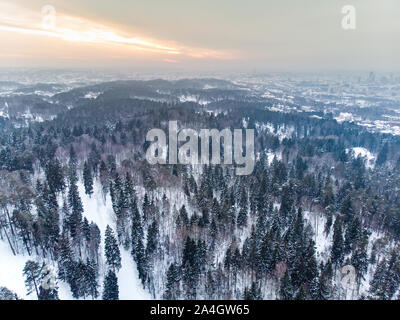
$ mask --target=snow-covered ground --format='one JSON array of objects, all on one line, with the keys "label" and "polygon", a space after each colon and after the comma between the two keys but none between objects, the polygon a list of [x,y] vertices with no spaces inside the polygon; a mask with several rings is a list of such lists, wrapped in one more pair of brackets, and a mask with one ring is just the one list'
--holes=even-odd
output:
[{"label": "snow-covered ground", "polygon": [[183,103],[186,102],[195,102],[201,105],[206,105],[210,103],[211,101],[201,99],[198,97],[194,95],[182,95],[178,97],[179,101]]},{"label": "snow-covered ground", "polygon": [[10,290],[17,294],[19,298],[30,299],[35,298],[34,295],[30,296],[25,295],[27,294],[24,282],[24,278],[22,274],[26,261],[31,258],[27,255],[20,255],[14,256],[7,242],[0,240],[0,286],[6,287]]},{"label": "snow-covered ground", "polygon": [[[34,256],[29,256],[27,253],[14,256],[7,242],[0,240],[0,286],[6,287],[17,294],[19,298],[28,299],[37,299],[34,293],[28,296],[24,281],[23,271],[26,261],[31,260],[42,262],[44,259]],[[94,185],[94,194],[90,197],[85,194],[83,183],[79,181],[78,186],[84,209],[84,215],[88,220],[96,223],[101,231],[102,240],[100,248],[100,257],[104,258],[104,235],[107,224],[115,230],[115,217],[109,196],[107,196],[105,203],[102,197],[101,187],[97,181]],[[120,247],[122,263],[122,267],[117,275],[118,279],[120,299],[124,300],[147,299],[151,298],[150,294],[144,290],[138,277],[136,265],[131,256],[130,252]],[[68,300],[73,299],[68,284],[58,281],[59,293],[60,300]],[[106,268],[104,261],[100,261],[99,291],[101,296],[103,281]],[[56,270],[58,268],[55,262],[46,261],[46,263],[50,263]]]},{"label": "snow-covered ground", "polygon": [[288,139],[291,138],[295,131],[295,130],[294,126],[288,126],[282,125],[275,128],[273,124],[271,123],[256,122],[255,127],[259,132],[264,132],[273,135],[277,136],[281,142],[284,138]]},{"label": "snow-covered ground", "polygon": [[332,241],[333,232],[331,232],[327,235],[325,232],[326,217],[322,213],[316,212],[312,212],[305,210],[303,213],[305,219],[309,224],[312,228],[314,234],[314,238],[316,249],[316,255],[318,262],[322,262],[326,263],[329,257]]},{"label": "snow-covered ground", "polygon": [[346,152],[351,152],[354,156],[354,158],[361,157],[365,159],[365,166],[372,169],[375,165],[375,163],[376,157],[367,149],[363,147],[353,147],[355,148],[347,149]]},{"label": "snow-covered ground", "polygon": [[[91,197],[85,194],[84,186],[82,182],[78,182],[78,189],[82,200],[84,211],[84,216],[88,219],[89,223],[92,221],[97,224],[101,232],[102,241],[100,248],[100,256],[104,258],[104,236],[107,225],[109,225],[115,230],[115,223],[116,225],[115,215],[112,208],[110,196],[107,195],[105,203],[101,193],[101,185],[96,181],[94,184],[94,192]],[[119,287],[120,299],[123,300],[150,299],[150,294],[144,290],[138,277],[137,269],[130,253],[121,247],[120,246],[122,267],[118,274],[117,274]],[[101,273],[105,274],[105,267],[104,263],[98,267],[100,267],[100,286],[102,287],[104,278]],[[99,289],[102,293],[102,288]]]},{"label": "snow-covered ground", "polygon": [[102,92],[93,92],[89,91],[91,92],[87,92],[84,97],[86,99],[96,99],[100,94],[101,96]]},{"label": "snow-covered ground", "polygon": [[354,117],[353,116],[351,113],[342,112],[338,115],[340,116],[335,117],[335,120],[340,123],[341,123],[345,121],[350,121],[348,122],[354,121]]}]

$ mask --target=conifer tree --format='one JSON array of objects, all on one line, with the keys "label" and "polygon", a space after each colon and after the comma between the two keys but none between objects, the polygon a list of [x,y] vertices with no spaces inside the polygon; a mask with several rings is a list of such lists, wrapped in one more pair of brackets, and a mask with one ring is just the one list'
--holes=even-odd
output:
[{"label": "conifer tree", "polygon": [[337,267],[341,265],[343,261],[344,257],[344,242],[343,238],[342,225],[340,217],[337,217],[334,224],[333,242],[331,252],[331,260],[333,264]]},{"label": "conifer tree", "polygon": [[76,238],[79,234],[81,229],[82,219],[83,207],[81,199],[79,193],[77,185],[77,181],[76,170],[72,168],[71,171],[69,181],[68,203],[71,210],[71,214],[69,218],[69,225],[72,238]]},{"label": "conifer tree", "polygon": [[249,288],[246,287],[243,296],[244,300],[262,300],[261,290],[259,286],[253,280],[251,287]]},{"label": "conifer tree", "polygon": [[349,195],[347,195],[345,199],[343,201],[341,206],[340,211],[343,217],[345,222],[350,222],[352,219],[354,215],[354,210],[352,205],[351,196]]},{"label": "conifer tree", "polygon": [[68,237],[66,233],[63,233],[60,240],[60,252],[58,260],[58,274],[59,278],[63,281],[67,281],[67,280],[72,272],[72,263],[73,261],[71,248],[70,243]]},{"label": "conifer tree", "polygon": [[179,271],[175,264],[176,263],[171,263],[168,269],[166,277],[167,279],[166,289],[164,293],[164,299],[169,300],[174,300],[178,298],[179,296]]},{"label": "conifer tree", "polygon": [[13,292],[7,288],[5,287],[1,287],[0,285],[0,301],[3,301],[8,300],[6,301],[13,300],[19,300],[18,295]]},{"label": "conifer tree", "polygon": [[286,270],[285,273],[280,282],[280,299],[283,300],[292,300],[294,294],[292,285],[288,270]]},{"label": "conifer tree", "polygon": [[51,192],[60,192],[64,190],[65,189],[64,174],[62,170],[61,164],[57,158],[56,158],[52,160],[51,160],[48,165],[46,169],[46,174],[47,182],[49,186]]},{"label": "conifer tree", "polygon": [[386,290],[386,275],[388,270],[387,269],[387,262],[385,258],[378,263],[373,277],[371,281],[370,282],[369,293],[371,294],[371,298],[374,299],[386,300],[387,299]]},{"label": "conifer tree", "polygon": [[139,278],[141,281],[143,286],[144,286],[147,279],[147,263],[146,259],[144,246],[141,238],[138,238],[135,250],[135,255],[134,255],[137,266],[138,274]]},{"label": "conifer tree", "polygon": [[84,162],[83,177],[84,181],[85,193],[90,196],[93,194],[93,179],[91,170],[89,166],[86,161]]},{"label": "conifer tree", "polygon": [[117,276],[113,270],[109,270],[104,280],[103,290],[102,299],[105,300],[119,300],[119,289]]},{"label": "conifer tree", "polygon": [[51,267],[47,266],[45,266],[42,270],[41,280],[41,284],[39,288],[39,294],[38,299],[41,300],[59,300],[58,293],[58,288],[56,282],[56,276],[53,272]]},{"label": "conifer tree", "polygon": [[149,257],[155,252],[157,247],[158,241],[158,225],[155,219],[153,222],[149,227],[147,234],[147,235],[146,256]]},{"label": "conifer tree", "polygon": [[238,227],[242,227],[246,226],[247,222],[247,210],[246,212],[245,208],[240,208],[239,213],[237,219],[237,223]]},{"label": "conifer tree", "polygon": [[317,300],[329,300],[331,295],[329,283],[330,279],[323,273],[321,273],[318,280],[318,289],[317,296],[314,298]]},{"label": "conifer tree", "polygon": [[136,202],[132,202],[130,210],[131,210],[132,221],[131,232],[131,244],[132,250],[131,254],[136,262],[136,256],[135,251],[137,247],[138,241],[143,238],[143,233],[142,220],[137,207]]},{"label": "conifer tree", "polygon": [[147,193],[145,193],[142,208],[143,216],[143,220],[146,221],[149,219],[150,211],[150,201],[148,196]]},{"label": "conifer tree", "polygon": [[107,225],[105,233],[105,253],[106,261],[108,265],[114,272],[117,271],[121,268],[121,257],[119,247],[113,231],[109,225]]},{"label": "conifer tree", "polygon": [[37,262],[30,260],[28,261],[27,261],[23,270],[23,274],[25,275],[25,284],[27,288],[29,296],[34,290],[36,294],[39,299],[39,288],[40,284],[42,267]]},{"label": "conifer tree", "polygon": [[86,284],[85,286],[87,289],[87,293],[93,298],[91,299],[95,299],[97,298],[99,294],[98,289],[97,275],[96,266],[93,260],[87,259],[86,268],[85,280]]}]

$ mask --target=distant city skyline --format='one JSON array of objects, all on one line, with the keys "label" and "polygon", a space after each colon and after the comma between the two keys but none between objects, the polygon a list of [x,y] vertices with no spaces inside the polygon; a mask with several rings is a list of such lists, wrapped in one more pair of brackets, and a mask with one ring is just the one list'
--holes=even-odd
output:
[{"label": "distant city skyline", "polygon": [[[125,0],[103,1],[53,0],[49,1],[35,0],[3,0],[0,4],[0,38],[2,45],[0,53],[0,67],[75,68],[128,68],[146,70],[206,71],[304,72],[353,71],[400,72],[400,2],[396,0],[303,0],[299,1],[279,0],[169,0],[129,1]],[[347,30],[342,29],[342,7],[351,4],[356,10],[356,29]]]}]

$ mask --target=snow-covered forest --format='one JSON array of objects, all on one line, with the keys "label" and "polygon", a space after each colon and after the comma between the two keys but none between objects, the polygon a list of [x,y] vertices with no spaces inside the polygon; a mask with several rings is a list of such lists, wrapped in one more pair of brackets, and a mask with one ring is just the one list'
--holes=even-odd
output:
[{"label": "snow-covered forest", "polygon": [[[16,113],[0,117],[0,299],[294,299],[400,299],[400,137],[372,131],[349,122],[338,122],[331,115],[320,112],[301,112],[289,113],[271,110],[276,100],[260,97],[229,82],[209,79],[178,81],[120,81],[79,88],[52,95],[42,106],[33,101],[29,119]],[[169,120],[177,120],[180,128],[255,128],[256,164],[250,176],[237,176],[230,165],[151,165],[145,160],[146,134],[152,128],[166,129]],[[342,286],[342,267],[354,266],[355,280],[352,287]],[[7,102],[7,111],[14,104],[26,113],[19,97]],[[207,81],[214,89],[202,89]]]}]

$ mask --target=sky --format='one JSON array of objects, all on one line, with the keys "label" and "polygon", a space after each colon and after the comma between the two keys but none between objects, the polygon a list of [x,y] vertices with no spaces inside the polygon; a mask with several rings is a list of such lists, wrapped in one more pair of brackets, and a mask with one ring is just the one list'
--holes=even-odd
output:
[{"label": "sky", "polygon": [[[102,67],[156,69],[216,71],[375,71],[400,72],[400,0],[185,0],[31,0],[0,0],[0,67]],[[355,29],[343,29],[342,21],[346,14],[341,12],[344,5],[352,5],[355,9]]]}]

